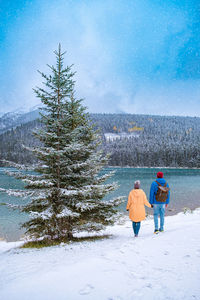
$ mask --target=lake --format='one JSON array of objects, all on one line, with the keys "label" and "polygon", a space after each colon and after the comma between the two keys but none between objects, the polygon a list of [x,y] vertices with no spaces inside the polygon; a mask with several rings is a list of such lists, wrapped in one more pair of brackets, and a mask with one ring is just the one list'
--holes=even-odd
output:
[{"label": "lake", "polygon": [[[169,184],[171,191],[171,201],[166,213],[168,214],[175,214],[184,210],[185,207],[193,209],[200,207],[200,169],[165,169],[159,168],[164,173],[164,177]],[[141,182],[141,187],[146,193],[148,197],[151,184],[153,180],[156,180],[156,174],[159,170],[155,168],[109,168],[104,171],[115,170],[115,175],[108,181],[117,181],[120,186],[118,190],[109,195],[107,198],[111,198],[115,196],[125,196],[127,200],[129,192],[133,187],[134,181],[139,179]],[[5,206],[0,205],[0,237],[5,239],[8,241],[15,241],[20,239],[23,235],[25,229],[20,229],[20,224],[29,218],[27,215],[14,210],[9,209]],[[23,188],[24,184],[19,180],[5,175],[5,168],[0,168],[0,188],[11,188],[18,189]],[[27,201],[20,198],[11,197],[4,193],[0,193],[0,202],[4,202],[8,203],[17,204]],[[123,203],[119,209],[126,213],[126,203]],[[152,213],[153,210],[147,209],[147,213]]]}]

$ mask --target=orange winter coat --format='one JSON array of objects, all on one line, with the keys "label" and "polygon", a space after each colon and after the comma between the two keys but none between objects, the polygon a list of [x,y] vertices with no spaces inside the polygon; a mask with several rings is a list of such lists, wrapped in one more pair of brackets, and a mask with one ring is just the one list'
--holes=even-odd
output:
[{"label": "orange winter coat", "polygon": [[129,210],[129,217],[132,221],[137,222],[139,222],[145,219],[146,215],[145,214],[145,205],[149,207],[151,207],[151,205],[148,201],[145,192],[141,189],[133,189],[129,194],[127,206],[127,208],[125,209]]}]

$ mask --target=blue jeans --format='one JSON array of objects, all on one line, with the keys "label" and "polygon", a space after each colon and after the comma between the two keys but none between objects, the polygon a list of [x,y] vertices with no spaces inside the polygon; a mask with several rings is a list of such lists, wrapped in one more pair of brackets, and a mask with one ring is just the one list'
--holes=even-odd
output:
[{"label": "blue jeans", "polygon": [[135,235],[138,235],[140,228],[140,223],[142,222],[133,222],[135,221],[132,222],[133,230]]},{"label": "blue jeans", "polygon": [[154,218],[155,230],[158,230],[158,217],[160,214],[160,230],[164,230],[164,224],[165,208],[165,204],[153,204],[154,214]]}]

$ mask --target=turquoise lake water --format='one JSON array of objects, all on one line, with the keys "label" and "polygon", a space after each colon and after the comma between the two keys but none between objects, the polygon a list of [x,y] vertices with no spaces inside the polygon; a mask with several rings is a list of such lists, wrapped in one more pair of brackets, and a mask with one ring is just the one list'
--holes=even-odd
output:
[{"label": "turquoise lake water", "polygon": [[[160,169],[159,170],[163,171],[165,178],[169,184],[171,191],[171,197],[170,204],[166,212],[168,215],[183,211],[185,207],[193,209],[200,207],[200,169]],[[125,196],[127,198],[130,191],[133,187],[134,181],[138,179],[141,181],[141,187],[146,193],[148,198],[151,184],[153,180],[156,180],[156,174],[158,169],[152,168],[109,168],[105,171],[115,170],[115,175],[109,180],[117,181],[120,186],[118,190],[109,195],[108,199],[117,196]],[[23,237],[24,230],[20,228],[20,224],[27,220],[28,216],[17,211],[9,209],[5,206],[0,205],[0,237],[5,239],[8,241],[12,241],[19,240],[22,235]],[[4,174],[5,168],[0,168],[0,187],[10,189],[8,188],[18,189],[23,188],[24,184],[20,181],[6,175]],[[0,193],[0,202],[4,202],[8,203],[17,204],[27,201],[20,198],[11,197],[4,193]],[[125,207],[127,203],[123,203],[120,208],[120,209],[126,213]],[[148,209],[148,213],[152,213],[152,210]]]}]

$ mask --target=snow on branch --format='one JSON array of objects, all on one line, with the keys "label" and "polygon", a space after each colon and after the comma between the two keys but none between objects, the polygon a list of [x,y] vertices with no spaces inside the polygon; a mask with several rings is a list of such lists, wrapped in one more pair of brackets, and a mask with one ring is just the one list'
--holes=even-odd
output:
[{"label": "snow on branch", "polygon": [[34,170],[34,166],[32,165],[28,165],[18,164],[11,161],[8,161],[3,159],[3,160],[0,161],[11,167],[13,167],[20,170],[24,170],[29,171]]},{"label": "snow on branch", "polygon": [[95,208],[99,206],[99,204],[89,202],[83,203],[84,202],[80,202],[76,204],[76,208],[80,210],[81,212],[93,210]]},{"label": "snow on branch", "polygon": [[75,217],[79,217],[81,215],[78,213],[74,212],[67,208],[64,208],[61,213],[57,214],[58,219],[59,218],[68,217],[73,217],[71,218]]},{"label": "snow on branch", "polygon": [[9,203],[2,203],[9,208],[13,209],[14,211],[15,209],[18,210],[22,211],[22,206],[21,205],[17,205]]},{"label": "snow on branch", "polygon": [[86,196],[94,194],[94,193],[103,194],[107,193],[109,191],[113,191],[118,186],[115,183],[111,185],[110,184],[104,185],[90,185],[86,186],[83,188],[76,189],[72,190],[65,189],[61,189],[61,195],[66,196],[84,195],[83,194]]},{"label": "snow on branch", "polygon": [[[44,220],[46,220],[51,219],[54,215],[49,207],[48,209],[42,212],[38,212],[32,211],[30,212],[30,216],[33,218],[40,218]],[[78,213],[74,212],[67,208],[64,208],[60,213],[56,215],[56,218],[73,217],[71,218],[75,217],[79,217],[81,215]]]},{"label": "snow on branch", "polygon": [[49,207],[48,209],[42,212],[36,212],[30,211],[30,216],[33,218],[40,218],[44,220],[46,220],[52,218],[53,214],[50,209]]},{"label": "snow on branch", "polygon": [[52,181],[43,179],[41,180],[36,180],[24,179],[23,181],[28,184],[29,187],[33,186],[32,187],[38,186],[36,187],[53,187],[54,185],[54,183]]},{"label": "snow on branch", "polygon": [[[66,153],[66,149],[65,148],[60,150],[55,149],[52,147],[44,147],[46,148],[42,147],[44,148],[36,148],[32,149],[32,153],[33,152],[37,155],[43,156],[43,157],[51,155],[52,156],[56,156],[54,155],[60,156]],[[70,151],[74,151],[73,149]],[[56,143],[55,144],[56,146]]]},{"label": "snow on branch", "polygon": [[10,196],[23,197],[21,198],[25,197],[24,198],[30,197],[35,193],[32,191],[19,190],[15,189],[7,189],[9,190],[2,188],[0,188],[0,192],[2,192],[6,193]]},{"label": "snow on branch", "polygon": [[17,179],[22,179],[20,180],[27,179],[35,181],[33,180],[41,180],[46,177],[42,175],[32,175],[23,173],[19,171],[17,172],[15,171],[5,170],[4,173],[9,176],[15,177]]},{"label": "snow on branch", "polygon": [[14,177],[17,179],[21,179],[26,178],[26,174],[24,174],[18,171],[18,172],[15,171],[5,170],[4,173],[9,176]]},{"label": "snow on branch", "polygon": [[126,201],[126,197],[122,196],[118,197],[108,201],[101,201],[101,203],[102,203],[106,206],[118,206],[122,203]]},{"label": "snow on branch", "polygon": [[75,142],[71,144],[70,145],[63,148],[63,150],[65,153],[68,152],[75,152],[73,151],[80,152],[84,152],[88,150],[89,152],[89,150],[88,146],[85,146],[84,143],[79,143]]},{"label": "snow on branch", "polygon": [[117,171],[112,171],[106,174],[101,176],[102,177],[97,177],[97,178],[96,181],[97,179],[97,184],[101,183],[112,177],[115,173]]},{"label": "snow on branch", "polygon": [[44,130],[40,129],[38,130],[40,131],[33,131],[33,134],[40,137],[41,138],[46,138],[48,137],[53,138],[57,138],[57,134],[53,132],[48,132]]}]

